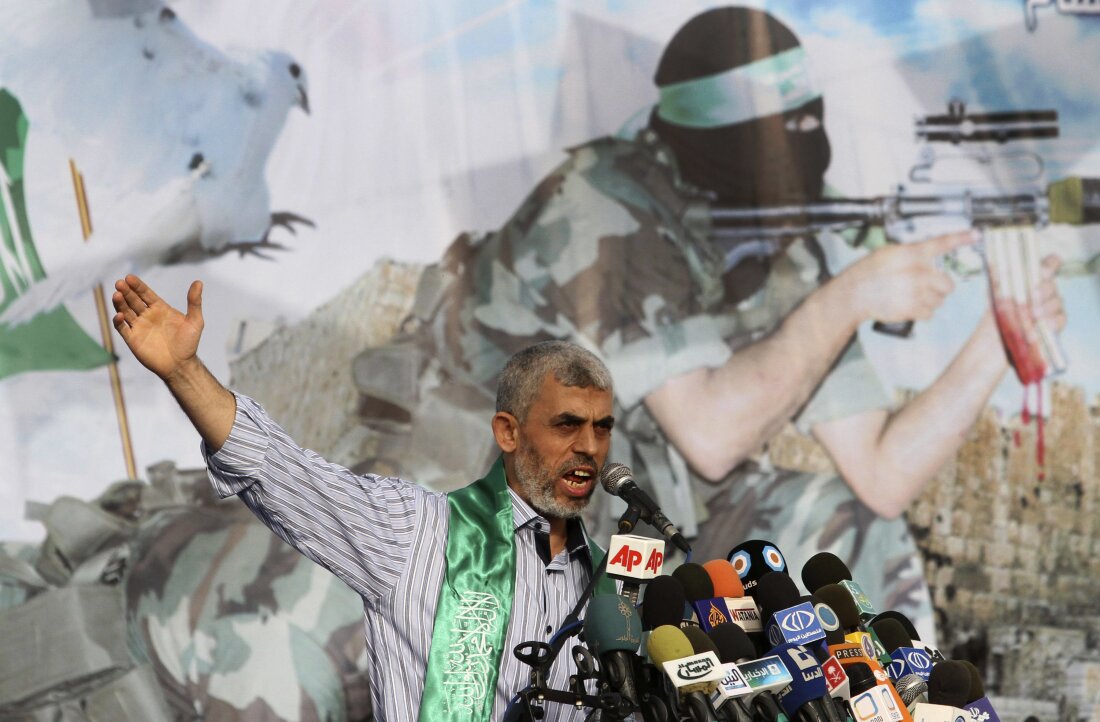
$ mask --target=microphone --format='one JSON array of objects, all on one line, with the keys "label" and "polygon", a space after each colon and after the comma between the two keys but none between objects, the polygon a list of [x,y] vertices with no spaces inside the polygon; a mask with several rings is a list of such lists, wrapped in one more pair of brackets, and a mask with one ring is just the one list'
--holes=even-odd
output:
[{"label": "microphone", "polygon": [[999,717],[994,710],[990,701],[986,695],[983,682],[979,671],[975,665],[967,660],[959,660],[968,669],[970,682],[967,696],[968,700],[964,708],[970,715],[972,719],[979,719],[988,722],[1000,722]]},{"label": "microphone", "polygon": [[793,717],[797,717],[804,722],[842,722],[829,695],[822,668],[812,654],[802,645],[784,643],[777,646],[772,650],[783,662],[792,678],[790,685],[779,693],[780,702],[787,713]]},{"label": "microphone", "polygon": [[841,626],[840,619],[833,608],[814,593],[800,598],[802,602],[807,601],[812,604],[819,623],[825,635],[824,642],[826,646],[832,644],[839,644],[846,641]]},{"label": "microphone", "polygon": [[865,621],[875,616],[877,612],[871,602],[858,583],[852,580],[852,574],[844,562],[834,554],[827,552],[820,552],[809,559],[803,567],[801,575],[803,583],[811,593],[816,593],[822,587],[829,584],[837,584],[850,593],[858,609],[859,616]]},{"label": "microphone", "polygon": [[684,607],[687,602],[683,586],[677,579],[670,575],[660,575],[652,580],[646,588],[641,607],[641,615],[644,630],[652,630],[664,625],[679,626],[683,618]]},{"label": "microphone", "polygon": [[934,666],[928,681],[928,702],[915,704],[912,717],[920,722],[955,722],[960,719],[969,721],[970,715],[964,708],[970,688],[970,675],[964,664],[946,659]]},{"label": "microphone", "polygon": [[668,519],[649,495],[637,485],[629,468],[621,463],[608,463],[601,469],[600,480],[603,487],[608,493],[623,499],[628,503],[640,509],[642,518],[654,527],[666,538],[686,553],[691,553],[691,548],[684,536]]},{"label": "microphone", "polygon": [[760,577],[757,584],[756,599],[761,609],[761,616],[767,620],[765,627],[769,641],[774,647],[785,643],[800,645],[813,643],[825,639],[825,633],[819,621],[813,603],[799,601],[800,596],[794,582],[788,575],[778,572],[771,572]]},{"label": "microphone", "polygon": [[[747,684],[748,691],[735,687],[725,697],[737,697],[736,703],[756,719],[762,719],[768,722],[789,722],[787,717],[774,693],[786,688],[793,679],[778,656],[770,656],[760,659],[755,658],[757,654],[755,644],[738,625],[728,624],[715,627],[708,635],[719,650],[719,657],[727,671],[727,678],[736,670],[737,676]],[[727,691],[725,685],[719,687],[715,704],[724,706],[726,702],[717,701]]]},{"label": "microphone", "polygon": [[606,575],[623,582],[622,593],[636,603],[641,585],[657,577],[663,569],[664,551],[664,541],[630,534],[616,534],[611,537],[608,549]]},{"label": "microphone", "polygon": [[597,594],[590,599],[583,627],[584,637],[591,652],[599,658],[601,676],[611,689],[621,694],[636,711],[639,707],[640,701],[635,672],[635,662],[639,659],[637,653],[641,644],[642,622],[630,599],[623,595]]},{"label": "microphone", "polygon": [[912,722],[908,709],[889,683],[877,683],[875,675],[866,663],[851,663],[847,668],[852,695],[848,703],[852,718],[857,722],[865,722],[890,720]]},{"label": "microphone", "polygon": [[653,630],[647,643],[648,655],[658,667],[662,668],[674,688],[693,722],[717,722],[717,718],[710,705],[708,695],[715,691],[725,674],[716,654],[710,651],[696,653],[685,632],[671,625],[662,625]]},{"label": "microphone", "polygon": [[741,579],[746,594],[755,597],[755,588],[758,580],[765,574],[771,572],[778,572],[787,573],[787,565],[784,557],[775,544],[766,540],[748,540],[732,548],[726,557]]},{"label": "microphone", "polygon": [[721,719],[739,722],[751,722],[753,713],[748,703],[752,694],[752,688],[736,664],[737,658],[749,658],[755,654],[755,647],[743,631],[734,624],[717,626],[706,633],[715,647],[725,675],[711,698],[711,702]]},{"label": "microphone", "polygon": [[895,688],[902,700],[906,705],[912,714],[917,703],[926,703],[928,700],[928,686],[927,681],[920,676],[915,674],[910,674],[903,677],[895,682]]},{"label": "microphone", "polygon": [[[696,604],[714,597],[713,584],[705,569],[699,564],[689,562],[680,565],[671,575],[680,582],[683,587],[687,603],[685,607],[681,627],[692,626],[701,626],[700,614],[697,610]],[[707,609],[703,614],[709,613]],[[702,605],[704,609],[706,605]]]},{"label": "microphone", "polygon": [[930,657],[923,649],[915,648],[901,624],[895,619],[881,619],[872,627],[893,662],[886,667],[890,676],[895,682],[903,677],[916,674],[927,681],[932,669],[932,662]]},{"label": "microphone", "polygon": [[936,665],[933,669],[928,682],[929,704],[944,705],[960,708],[966,704],[970,686],[970,676],[966,666],[956,661],[948,660]]},{"label": "microphone", "polygon": [[836,584],[828,584],[819,588],[816,593],[835,613],[846,640],[862,646],[867,657],[876,659],[879,667],[884,668],[893,661],[887,653],[882,644],[873,633],[869,633],[862,623],[857,605],[847,590]]},{"label": "microphone", "polygon": [[722,558],[704,563],[703,567],[711,579],[714,590],[714,599],[704,600],[712,603],[705,614],[696,607],[701,624],[708,632],[714,624],[707,625],[711,620],[712,607],[717,607],[724,620],[738,625],[748,633],[758,633],[763,631],[763,626],[759,611],[753,598],[744,596],[744,587],[732,564]]},{"label": "microphone", "polygon": [[922,649],[929,657],[932,663],[935,664],[945,660],[944,655],[935,647],[921,640],[919,633],[909,618],[900,612],[892,610],[888,610],[879,613],[866,624],[876,631],[879,623],[887,619],[893,619],[899,623],[913,643],[912,646]]}]

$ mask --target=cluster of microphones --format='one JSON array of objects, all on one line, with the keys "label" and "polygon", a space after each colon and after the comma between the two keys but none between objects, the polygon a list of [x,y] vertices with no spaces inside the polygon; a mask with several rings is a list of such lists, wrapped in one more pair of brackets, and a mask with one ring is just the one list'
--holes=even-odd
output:
[{"label": "cluster of microphones", "polygon": [[[670,574],[662,574],[664,541],[630,534],[613,535],[606,559],[606,575],[622,581],[622,594],[593,594],[583,620],[574,625],[582,643],[571,648],[577,671],[571,679],[573,695],[532,686],[518,696],[505,719],[540,719],[539,705],[551,700],[593,710],[592,719],[644,722],[942,722],[998,722],[977,670],[971,663],[946,660],[938,650],[921,641],[912,622],[898,611],[877,611],[841,559],[827,551],[813,556],[802,569],[801,579],[809,594],[802,594],[788,572],[784,554],[769,540],[749,540],[734,547],[725,559],[681,564]],[[608,488],[634,504],[639,490]],[[683,541],[674,528],[661,530],[680,547]],[[639,503],[642,518],[649,519],[645,504],[657,508],[647,498]]]}]

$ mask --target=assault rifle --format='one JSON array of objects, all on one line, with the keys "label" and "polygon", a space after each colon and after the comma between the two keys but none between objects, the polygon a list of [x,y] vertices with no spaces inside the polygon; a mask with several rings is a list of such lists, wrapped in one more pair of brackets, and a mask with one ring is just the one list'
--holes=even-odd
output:
[{"label": "assault rifle", "polygon": [[[838,198],[810,204],[749,208],[710,206],[711,239],[724,255],[727,271],[749,257],[769,256],[778,253],[790,239],[827,231],[857,231],[854,245],[861,245],[872,228],[882,228],[888,239],[896,239],[911,228],[914,222],[923,218],[957,218],[983,231],[984,239],[979,246],[991,284],[992,299],[1003,339],[1022,382],[1030,383],[1047,374],[1061,372],[1067,364],[1053,334],[1040,323],[1035,324],[1041,342],[1030,348],[1023,344],[1023,327],[1034,322],[1029,320],[1030,289],[1038,282],[1039,260],[1033,230],[1052,224],[1082,225],[1100,223],[1100,179],[1071,177],[1051,184],[1043,191],[1003,192],[972,190],[941,194],[914,193],[901,186],[894,195],[866,198]],[[911,333],[912,322],[896,324],[875,323],[875,330],[904,338]]]}]

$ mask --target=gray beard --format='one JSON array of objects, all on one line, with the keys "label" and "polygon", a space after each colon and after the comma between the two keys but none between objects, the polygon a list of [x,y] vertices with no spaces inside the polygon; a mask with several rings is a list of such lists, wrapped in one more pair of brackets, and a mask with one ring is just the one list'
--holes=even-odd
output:
[{"label": "gray beard", "polygon": [[556,476],[541,468],[534,452],[525,448],[517,452],[515,465],[516,481],[530,505],[544,517],[566,519],[580,518],[584,510],[590,503],[592,496],[574,503],[562,502],[555,498],[554,491]]}]

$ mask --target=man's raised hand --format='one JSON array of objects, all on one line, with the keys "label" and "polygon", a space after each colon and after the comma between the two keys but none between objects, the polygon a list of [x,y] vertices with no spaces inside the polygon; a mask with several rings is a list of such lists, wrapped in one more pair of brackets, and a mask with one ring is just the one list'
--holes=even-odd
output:
[{"label": "man's raised hand", "polygon": [[188,290],[186,313],[182,313],[161,299],[151,288],[135,275],[128,275],[116,282],[112,300],[116,313],[113,319],[113,324],[135,356],[143,365],[166,381],[186,365],[197,360],[197,348],[204,324],[201,305],[202,281],[194,281]]}]

